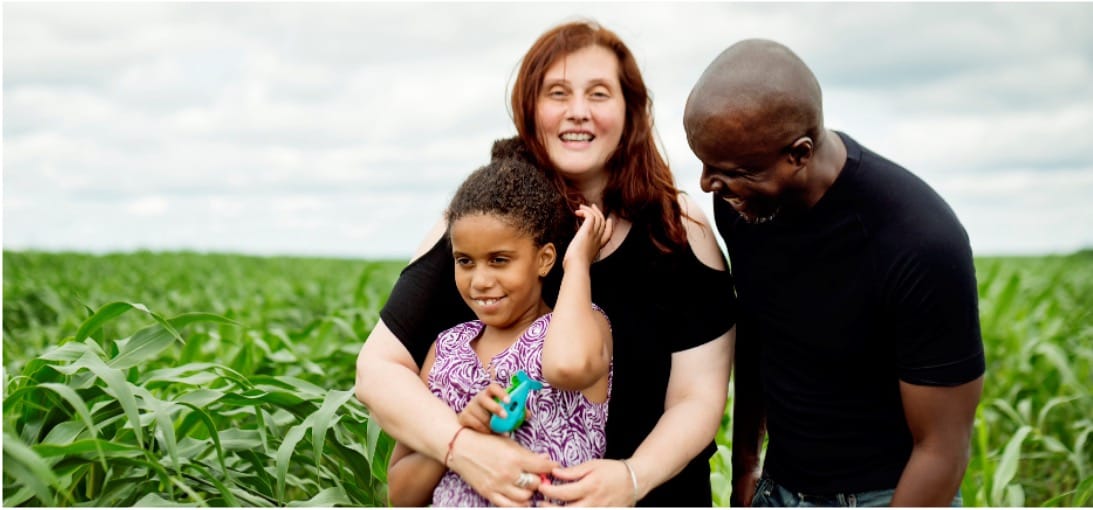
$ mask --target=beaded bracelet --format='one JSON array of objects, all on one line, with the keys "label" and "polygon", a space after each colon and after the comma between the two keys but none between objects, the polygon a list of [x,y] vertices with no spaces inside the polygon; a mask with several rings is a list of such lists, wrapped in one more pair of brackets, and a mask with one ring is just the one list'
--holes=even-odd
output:
[{"label": "beaded bracelet", "polygon": [[468,427],[464,426],[460,426],[460,427],[453,435],[452,439],[449,441],[446,455],[443,463],[445,467],[449,467],[448,466],[449,461],[452,454],[454,444],[460,433],[464,431]]},{"label": "beaded bracelet", "polygon": [[633,506],[636,506],[639,498],[639,492],[638,481],[635,472],[629,463],[627,459],[622,459],[620,460],[627,469],[629,473],[632,482],[633,488],[634,497]]}]

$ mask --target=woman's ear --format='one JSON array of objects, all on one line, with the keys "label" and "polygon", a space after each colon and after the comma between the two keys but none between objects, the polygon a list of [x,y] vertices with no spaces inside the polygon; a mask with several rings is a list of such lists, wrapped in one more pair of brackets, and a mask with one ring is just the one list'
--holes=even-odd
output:
[{"label": "woman's ear", "polygon": [[547,276],[552,268],[556,260],[557,251],[554,243],[547,243],[539,249],[538,256],[538,274],[541,278]]}]

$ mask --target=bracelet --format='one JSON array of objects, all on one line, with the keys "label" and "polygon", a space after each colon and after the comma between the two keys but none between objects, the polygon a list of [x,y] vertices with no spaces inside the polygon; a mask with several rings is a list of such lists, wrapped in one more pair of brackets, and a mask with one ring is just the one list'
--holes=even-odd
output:
[{"label": "bracelet", "polygon": [[448,466],[449,461],[452,454],[454,444],[460,433],[464,431],[468,427],[464,426],[460,426],[460,427],[453,435],[452,439],[449,441],[446,455],[443,463],[445,467],[449,467]]},{"label": "bracelet", "polygon": [[620,462],[622,462],[628,471],[632,482],[633,488],[634,497],[633,506],[637,506],[636,505],[639,499],[639,490],[637,477],[634,470],[629,463],[627,459],[621,459]]}]

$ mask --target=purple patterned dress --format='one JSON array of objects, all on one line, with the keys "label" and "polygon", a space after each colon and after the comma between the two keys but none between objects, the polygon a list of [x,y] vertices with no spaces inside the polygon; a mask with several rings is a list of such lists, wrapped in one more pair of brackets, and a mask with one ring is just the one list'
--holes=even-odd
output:
[{"label": "purple patterned dress", "polygon": [[[544,383],[544,389],[530,392],[527,405],[531,415],[514,433],[513,439],[533,452],[545,453],[564,467],[603,457],[606,446],[605,430],[608,411],[608,403],[593,403],[578,391],[557,390],[544,380],[542,373],[542,348],[552,313],[537,318],[513,344],[493,357],[490,364],[496,374],[492,381],[470,344],[483,331],[484,323],[476,320],[458,325],[441,333],[436,342],[436,360],[428,376],[429,389],[458,413],[462,411],[474,396],[494,381],[506,389],[517,370],[525,370],[530,377]],[[434,491],[432,505],[445,507],[490,506],[489,501],[473,490],[457,473],[448,470]],[[608,385],[608,401],[610,397],[613,370],[609,368]],[[532,501],[541,501],[542,495],[536,493]]]}]

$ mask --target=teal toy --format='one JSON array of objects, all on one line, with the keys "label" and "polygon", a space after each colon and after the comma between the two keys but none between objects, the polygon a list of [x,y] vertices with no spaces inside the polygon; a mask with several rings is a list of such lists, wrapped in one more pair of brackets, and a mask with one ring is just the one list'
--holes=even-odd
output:
[{"label": "teal toy", "polygon": [[505,419],[497,415],[492,415],[489,424],[492,431],[496,433],[508,433],[523,425],[526,414],[526,406],[529,392],[543,389],[543,384],[529,377],[525,371],[521,370],[512,376],[511,384],[507,391],[510,399],[509,403],[502,405],[508,415]]}]

